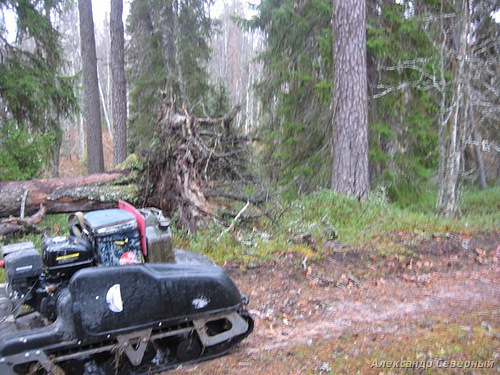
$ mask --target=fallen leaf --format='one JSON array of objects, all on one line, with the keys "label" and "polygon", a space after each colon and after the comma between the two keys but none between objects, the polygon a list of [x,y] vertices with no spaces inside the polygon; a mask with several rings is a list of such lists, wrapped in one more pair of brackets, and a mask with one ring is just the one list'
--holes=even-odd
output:
[{"label": "fallen leaf", "polygon": [[479,264],[485,265],[483,264],[488,264],[488,263],[487,259],[482,256],[478,256],[477,255],[476,260]]},{"label": "fallen leaf", "polygon": [[476,248],[475,251],[478,256],[484,256],[486,253],[486,251],[480,248]]}]

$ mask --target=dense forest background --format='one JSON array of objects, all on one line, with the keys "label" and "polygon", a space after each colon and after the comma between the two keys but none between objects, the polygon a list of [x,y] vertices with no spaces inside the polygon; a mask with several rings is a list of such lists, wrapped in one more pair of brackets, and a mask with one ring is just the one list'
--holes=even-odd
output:
[{"label": "dense forest background", "polygon": [[[108,170],[122,162],[126,156],[165,146],[158,116],[166,102],[178,112],[202,118],[219,118],[238,105],[242,106],[231,126],[234,133],[252,140],[245,168],[253,175],[287,199],[332,186],[335,181],[333,145],[336,131],[334,90],[335,74],[335,9],[328,0],[263,0],[252,5],[243,1],[179,0],[135,0],[125,3],[113,0],[101,23],[94,23],[97,80],[94,105],[87,106],[82,42],[91,31],[82,28],[82,6],[90,0],[0,0],[0,182],[67,174],[69,169],[61,160],[71,160],[92,173],[104,169],[95,163],[93,157],[102,153]],[[366,59],[369,177],[370,188],[403,207],[431,197],[439,214],[453,214],[463,186],[478,190],[500,182],[500,53],[500,25],[495,18],[500,9],[497,1],[461,0],[369,0],[359,2],[366,10]],[[93,134],[88,116],[95,109],[98,113],[104,148],[89,145]],[[117,106],[113,86],[118,70],[124,69],[126,106]],[[120,68],[116,38],[122,18],[124,61]]]}]

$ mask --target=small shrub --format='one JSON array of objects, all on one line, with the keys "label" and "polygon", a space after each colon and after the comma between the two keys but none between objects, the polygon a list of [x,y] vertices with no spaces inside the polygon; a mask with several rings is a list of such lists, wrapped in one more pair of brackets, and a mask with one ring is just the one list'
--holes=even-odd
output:
[{"label": "small shrub", "polygon": [[53,137],[48,133],[34,137],[24,127],[20,127],[12,123],[6,123],[1,126],[0,133],[1,140],[0,143],[0,181],[28,180],[39,176],[45,164]]}]

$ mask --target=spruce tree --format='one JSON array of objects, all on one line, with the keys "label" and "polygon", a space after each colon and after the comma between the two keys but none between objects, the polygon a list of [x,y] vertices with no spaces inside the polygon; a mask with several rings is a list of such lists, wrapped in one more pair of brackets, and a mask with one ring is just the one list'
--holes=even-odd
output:
[{"label": "spruce tree", "polygon": [[[9,163],[5,163],[0,174],[1,179],[28,178],[38,176],[43,166],[49,159],[44,156],[58,156],[62,133],[59,122],[62,118],[75,112],[77,108],[74,79],[61,74],[63,63],[60,36],[54,25],[54,18],[59,15],[65,3],[63,0],[48,2],[34,0],[20,1],[5,0],[0,3],[0,12],[12,11],[16,18],[16,39],[11,41],[13,30],[8,31],[5,26],[0,28],[0,101],[2,108],[0,115],[0,128],[4,139],[0,146],[0,153],[10,152],[7,145],[22,141],[18,146],[25,151],[17,154],[9,154]],[[32,150],[39,156],[32,162],[26,163],[21,160],[28,157]],[[18,168],[18,173],[12,173],[11,167]]]},{"label": "spruce tree", "polygon": [[[285,0],[263,0],[258,8],[259,14],[247,24],[264,32],[267,44],[266,51],[259,56],[264,65],[264,77],[257,87],[263,107],[260,133],[264,134],[262,154],[268,176],[292,195],[298,192],[306,192],[330,185],[331,167],[330,143],[332,115],[333,61],[332,9],[330,1],[310,0],[299,3]],[[432,42],[426,34],[426,25],[422,20],[421,9],[434,9],[430,0],[417,9],[417,1],[413,10],[408,3],[401,4],[393,0],[367,1],[367,63],[368,85],[370,179],[373,184],[383,184],[392,199],[399,200],[405,204],[412,202],[419,191],[420,182],[428,178],[435,172],[437,164],[437,116],[440,99],[433,95],[432,86],[435,65],[438,61]]]},{"label": "spruce tree", "polygon": [[131,4],[130,13],[127,23],[127,30],[131,37],[127,57],[130,92],[130,120],[133,143],[133,147],[141,149],[149,147],[154,140],[157,129],[155,118],[163,101],[167,100],[175,104],[180,109],[183,104],[193,114],[201,114],[206,93],[209,89],[206,67],[210,56],[209,39],[213,30],[213,22],[208,16],[207,10],[208,0],[179,0],[159,1],[134,0]]},{"label": "spruce tree", "polygon": [[329,143],[331,132],[331,98],[333,81],[332,48],[332,12],[330,0],[314,0],[297,3],[291,0],[263,0],[258,8],[259,14],[249,22],[249,26],[262,31],[266,38],[267,48],[259,57],[263,63],[264,73],[262,81],[258,83],[256,88],[263,106],[261,129],[263,144],[261,156],[269,178],[283,188],[286,195],[292,197],[299,192],[309,192],[320,186],[330,185],[331,167],[331,159]]},{"label": "spruce tree", "polygon": [[370,160],[370,170],[371,180],[384,187],[390,198],[402,205],[412,204],[422,192],[421,185],[435,172],[437,165],[437,120],[439,101],[433,94],[432,82],[435,76],[434,67],[439,63],[434,48],[425,31],[425,24],[420,13],[425,6],[410,8],[406,5],[389,0],[375,4],[368,2],[367,50],[369,78]]}]

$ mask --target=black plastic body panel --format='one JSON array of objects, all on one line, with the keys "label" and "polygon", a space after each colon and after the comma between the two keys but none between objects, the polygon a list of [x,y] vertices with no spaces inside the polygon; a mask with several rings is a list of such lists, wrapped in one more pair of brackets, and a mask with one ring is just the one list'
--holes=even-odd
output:
[{"label": "black plastic body panel", "polygon": [[73,236],[60,236],[56,237],[45,237],[42,244],[42,249],[43,259],[48,272],[51,274],[57,274],[69,276],[81,268],[91,266],[93,263],[93,256],[91,244],[86,238],[81,238]]},{"label": "black plastic body panel", "polygon": [[0,358],[6,356],[17,354],[32,350],[36,350],[45,347],[58,344],[63,341],[75,339],[75,332],[72,319],[71,300],[69,293],[65,289],[58,300],[58,319],[52,324],[44,327],[27,330],[7,332],[3,334],[0,340]]},{"label": "black plastic body panel", "polygon": [[70,281],[69,287],[72,298],[75,323],[80,339],[90,340],[107,335],[114,335],[149,327],[156,327],[160,324],[173,324],[186,321],[209,312],[236,310],[241,306],[241,295],[232,281],[220,267],[206,267],[172,264],[145,264],[114,267],[89,268],[78,271]]}]

